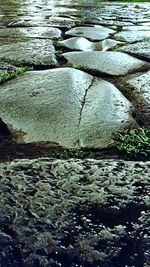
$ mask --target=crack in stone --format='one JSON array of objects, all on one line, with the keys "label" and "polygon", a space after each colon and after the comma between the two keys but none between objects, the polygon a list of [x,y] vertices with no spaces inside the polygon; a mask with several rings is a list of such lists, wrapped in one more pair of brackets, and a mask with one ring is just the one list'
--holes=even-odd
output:
[{"label": "crack in stone", "polygon": [[94,76],[90,84],[87,88],[85,92],[85,94],[82,102],[81,103],[82,105],[80,111],[79,122],[78,127],[80,127],[81,119],[82,119],[82,115],[84,107],[86,101],[86,97],[89,89],[92,87],[95,80],[95,78]]}]

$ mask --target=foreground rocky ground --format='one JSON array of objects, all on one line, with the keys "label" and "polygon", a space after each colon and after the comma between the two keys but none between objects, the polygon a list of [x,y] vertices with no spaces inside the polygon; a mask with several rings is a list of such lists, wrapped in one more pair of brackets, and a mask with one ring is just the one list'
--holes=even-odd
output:
[{"label": "foreground rocky ground", "polygon": [[[149,186],[150,174],[150,160],[147,156],[147,161],[129,161],[121,160],[124,156],[113,147],[115,143],[115,136],[120,132],[133,128],[144,127],[150,129],[150,3],[105,3],[98,4],[94,1],[88,4],[83,1],[78,2],[48,1],[17,1],[9,0],[8,3],[2,0],[0,6],[0,147],[0,195],[0,267],[126,267],[150,267],[150,190]],[[82,156],[80,148],[84,151]],[[92,158],[102,158],[98,160]]]},{"label": "foreground rocky ground", "polygon": [[1,266],[61,266],[65,267],[82,266],[87,267],[96,266],[143,266],[145,261],[145,266],[149,266],[150,226],[150,215],[149,211],[150,201],[150,190],[149,186],[150,180],[149,172],[150,166],[150,162],[131,162],[107,160],[80,160],[76,159],[64,160],[56,160],[49,158],[42,158],[35,160],[18,160],[5,164],[1,163],[0,168],[0,175],[1,179],[0,188],[1,197],[0,210],[1,215],[0,224],[0,236],[1,255],[0,262]]}]

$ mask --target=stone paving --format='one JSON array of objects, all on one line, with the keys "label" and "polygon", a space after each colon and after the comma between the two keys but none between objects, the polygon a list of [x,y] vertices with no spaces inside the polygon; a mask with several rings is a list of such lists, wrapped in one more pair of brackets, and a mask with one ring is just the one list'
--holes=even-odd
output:
[{"label": "stone paving", "polygon": [[[7,126],[16,141],[29,143],[36,142],[47,142],[70,148],[76,147],[99,148],[107,147],[113,143],[114,134],[128,128],[141,126],[144,115],[149,108],[149,92],[145,93],[142,82],[137,89],[136,80],[146,77],[146,88],[148,87],[150,66],[149,57],[150,46],[149,25],[150,16],[149,9],[149,4],[118,4],[97,5],[93,3],[90,8],[81,2],[81,8],[78,3],[67,5],[57,4],[51,9],[52,1],[46,6],[41,3],[26,1],[21,4],[12,2],[13,13],[8,7],[6,16],[5,11],[6,5],[2,2],[1,11],[0,38],[0,78],[2,82],[0,94],[0,118]],[[17,66],[24,66],[34,68],[21,75],[6,82]],[[124,83],[119,83],[120,79],[127,80],[129,74],[135,74],[132,84],[128,83],[129,90],[124,94]],[[133,86],[135,98],[133,104],[129,92]],[[26,9],[28,5],[32,6],[31,10]],[[144,121],[144,125],[148,127],[148,123]],[[139,105],[144,102],[144,107]],[[46,71],[43,69],[51,69]]]},{"label": "stone paving", "polygon": [[[8,0],[1,0],[0,7],[0,136],[4,141],[9,131],[14,141],[20,146],[24,144],[34,145],[80,149],[100,149],[109,148],[114,142],[114,137],[118,132],[143,126],[150,128],[150,3],[124,3],[116,2],[99,3],[95,0],[88,3],[84,0],[76,1]],[[150,162],[135,162],[119,160],[70,159],[66,160],[60,160],[39,157],[35,160],[24,159],[0,164],[0,215],[0,267],[150,267],[150,197],[149,182]]]}]

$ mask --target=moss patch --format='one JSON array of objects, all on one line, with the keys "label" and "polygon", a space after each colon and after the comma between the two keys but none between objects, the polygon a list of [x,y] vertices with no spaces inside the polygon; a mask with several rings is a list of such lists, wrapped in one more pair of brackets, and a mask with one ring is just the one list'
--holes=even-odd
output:
[{"label": "moss patch", "polygon": [[29,70],[31,70],[31,68],[25,67],[14,67],[14,69],[12,70],[1,70],[0,68],[0,83],[3,83],[10,79],[15,78],[19,75],[23,74],[24,73]]}]

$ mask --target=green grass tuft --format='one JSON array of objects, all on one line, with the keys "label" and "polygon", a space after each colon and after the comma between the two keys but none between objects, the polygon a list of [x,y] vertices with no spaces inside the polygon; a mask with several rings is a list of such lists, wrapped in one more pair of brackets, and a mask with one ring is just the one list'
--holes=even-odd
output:
[{"label": "green grass tuft", "polygon": [[148,132],[145,128],[139,128],[137,129],[133,129],[127,130],[123,133],[119,133],[117,137],[116,138],[116,145],[117,147],[120,151],[125,153],[132,157],[136,158],[140,157],[147,158],[150,156],[150,136]]}]

